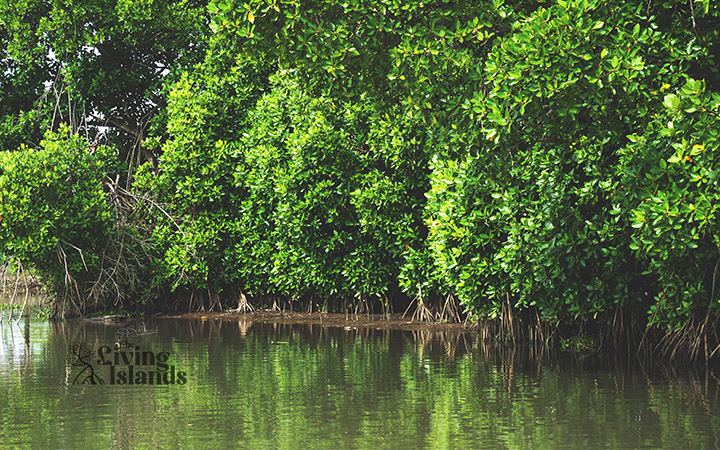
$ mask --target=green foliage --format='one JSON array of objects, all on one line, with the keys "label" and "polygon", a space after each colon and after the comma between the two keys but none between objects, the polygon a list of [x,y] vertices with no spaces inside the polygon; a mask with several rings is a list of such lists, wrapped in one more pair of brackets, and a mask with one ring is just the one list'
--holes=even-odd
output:
[{"label": "green foliage", "polygon": [[47,303],[43,303],[35,308],[34,313],[34,317],[45,320],[52,318],[52,309],[51,305]]},{"label": "green foliage", "polygon": [[[628,155],[662,153],[635,149],[665,126],[663,96],[682,85],[686,76],[704,73],[713,81],[716,32],[689,26],[714,22],[717,11],[670,2],[640,6],[615,2],[565,1],[541,5],[410,3],[356,3],[252,2],[241,5],[219,0],[209,3],[214,53],[257,61],[274,61],[293,70],[280,72],[271,84],[260,89],[256,71],[234,61],[218,64],[209,59],[196,73],[215,74],[210,78],[182,78],[171,92],[164,165],[153,189],[180,215],[157,236],[167,247],[168,275],[200,287],[213,272],[253,293],[301,298],[381,298],[402,291],[409,296],[436,297],[452,294],[476,317],[498,317],[506,299],[522,311],[534,307],[545,320],[610,319],[618,308],[646,311],[654,297],[675,293],[687,303],[675,323],[688,318],[715,275],[708,267],[710,245],[693,265],[695,272],[682,274],[675,268],[687,255],[672,233],[661,227],[652,241],[637,218],[651,221],[648,201],[661,187],[651,178],[633,178],[629,175],[653,169],[654,160]],[[239,72],[250,74],[242,81],[257,102],[221,104],[220,98],[239,98],[224,89]],[[704,206],[706,228],[694,226],[689,215],[682,223],[695,241],[711,225],[715,210]],[[662,234],[666,253],[654,254],[647,246]],[[671,111],[681,108],[680,95],[664,98]],[[693,279],[686,284],[670,281],[677,276]],[[685,112],[712,110],[709,104]]]},{"label": "green foliage", "polygon": [[42,64],[18,64],[8,51],[8,36],[6,28],[0,27],[0,151],[17,149],[22,143],[37,142],[42,138],[42,133],[39,128],[37,112],[34,103],[42,95],[42,85],[44,70]]},{"label": "green foliage", "polygon": [[566,338],[560,338],[560,348],[565,351],[580,352],[585,352],[596,353],[601,349],[602,343],[597,336],[593,336],[582,333]]},{"label": "green foliage", "polygon": [[106,162],[114,158],[112,150],[106,147],[98,147],[94,155],[89,153],[87,143],[77,135],[72,135],[65,129],[58,133],[48,133],[38,150],[23,147],[16,151],[0,152],[0,252],[35,268],[57,294],[78,289],[74,283],[83,283],[96,276],[103,250],[113,224],[113,212],[103,188],[103,180],[109,168]]},{"label": "green foliage", "polygon": [[690,79],[676,93],[664,95],[665,110],[661,112],[642,134],[630,136],[631,142],[623,152],[625,203],[633,229],[631,248],[637,253],[657,283],[656,302],[649,310],[654,319],[674,327],[682,326],[694,313],[703,313],[707,308],[715,314],[720,306],[717,282],[720,241],[718,218],[718,207],[720,200],[718,158],[720,148],[719,133],[720,93],[708,92],[704,82]]},{"label": "green foliage", "polygon": [[689,34],[660,29],[644,9],[578,0],[538,9],[516,25],[511,33],[495,44],[485,63],[486,89],[476,92],[466,107],[486,139],[468,157],[436,163],[429,203],[431,235],[429,239],[434,260],[446,283],[455,287],[461,301],[474,313],[492,317],[498,315],[502,299],[509,295],[517,308],[537,307],[542,316],[549,319],[610,318],[616,307],[645,302],[655,286],[629,247],[632,229],[620,205],[628,188],[622,185],[619,156],[630,133],[642,131],[662,107],[657,91],[681,83],[683,71],[702,58],[703,48],[692,44]]},{"label": "green foliage", "polygon": [[169,138],[162,146],[161,171],[154,177],[151,166],[145,166],[137,188],[152,191],[162,206],[155,211],[156,216],[152,237],[164,255],[164,263],[157,267],[158,276],[167,280],[173,290],[179,287],[221,290],[233,280],[228,272],[232,270],[225,262],[227,249],[234,242],[230,239],[244,194],[243,189],[236,189],[233,174],[240,161],[233,142],[247,125],[247,112],[263,91],[267,76],[266,70],[261,63],[242,59],[237,61],[229,55],[209,52],[206,65],[200,66],[193,72],[184,74],[169,88],[167,118],[167,133]]},{"label": "green foliage", "polygon": [[431,265],[426,264],[425,239],[427,235],[427,229],[423,221],[423,213],[426,201],[425,194],[429,187],[429,161],[433,151],[433,143],[426,133],[423,117],[412,109],[399,106],[392,108],[383,108],[376,105],[368,119],[369,126],[365,143],[357,144],[361,160],[366,169],[360,173],[359,186],[352,194],[352,202],[356,207],[363,233],[372,236],[378,247],[387,251],[389,276],[397,280],[403,291],[412,296],[436,291],[431,286]]},{"label": "green foliage", "polygon": [[[38,151],[9,152],[3,158],[2,253],[52,272],[58,286],[63,279],[51,257],[61,247],[75,277],[84,259],[90,273],[102,253],[100,243],[114,232],[128,249],[138,270],[152,273],[118,282],[146,300],[152,292],[207,292],[209,296],[233,292],[311,302],[406,304],[410,297],[429,308],[456,298],[473,318],[508,318],[511,310],[543,320],[612,322],[622,311],[647,315],[649,322],[679,330],[691,323],[718,317],[718,145],[720,15],[716,5],[701,1],[629,2],[585,0],[522,2],[319,1],[211,0],[206,8],[193,2],[121,1],[68,5],[30,0],[0,7],[0,136],[5,147],[13,149],[66,119],[78,130],[77,117],[101,119],[132,139],[115,138],[122,156],[133,156],[135,162],[161,154],[158,166],[146,164],[137,176],[131,209],[115,197],[111,207],[92,168],[121,172],[118,157],[79,151],[88,145],[72,134],[51,135]],[[67,105],[36,101],[49,81],[52,94],[68,94]],[[60,175],[31,168],[48,157]],[[78,180],[72,191],[58,179]]]},{"label": "green foliage", "polygon": [[[316,295],[323,298],[352,293],[352,281],[346,279],[353,276],[350,266],[353,258],[352,251],[363,251],[356,215],[348,198],[355,185],[355,171],[360,169],[350,136],[354,130],[342,129],[332,122],[340,113],[327,100],[315,99],[303,94],[299,86],[288,83],[284,86],[276,86],[272,95],[277,95],[278,109],[290,108],[290,123],[275,122],[276,114],[273,110],[273,100],[259,105],[260,115],[254,118],[262,123],[265,105],[269,106],[269,126],[286,127],[278,141],[269,144],[276,146],[283,162],[275,167],[272,183],[277,204],[271,216],[275,227],[270,239],[274,243],[272,278],[280,293],[292,296]],[[249,178],[254,178],[249,164]],[[352,125],[345,122],[337,125],[343,126]]]},{"label": "green foliage", "polygon": [[212,0],[208,6],[212,30],[230,45],[240,46],[252,55],[272,55],[285,68],[298,69],[302,78],[312,88],[336,98],[355,100],[365,92],[394,104],[403,103],[406,107],[427,114],[444,116],[457,110],[482,77],[480,62],[490,48],[492,40],[505,34],[521,10],[535,8],[535,2],[515,2],[512,8],[500,0],[481,3],[464,1],[455,3],[387,0],[371,2],[356,0],[339,3],[331,1],[308,2],[295,0],[282,2],[262,0],[243,2],[232,0]]},{"label": "green foliage", "polygon": [[[277,292],[292,297],[382,298],[397,291],[396,281],[400,252],[395,214],[407,203],[402,192],[395,193],[391,178],[386,173],[398,172],[400,161],[393,154],[381,155],[396,150],[382,146],[387,136],[377,130],[368,130],[369,116],[375,113],[372,105],[366,102],[338,105],[326,99],[315,99],[304,92],[292,75],[285,73],[276,77],[272,92],[261,100],[251,116],[253,124],[241,148],[245,156],[246,172],[236,178],[246,183],[249,193],[242,216],[241,235],[248,238],[238,248],[238,254],[246,254],[239,266],[256,266],[252,278],[262,280],[263,272],[268,273]],[[393,165],[382,157],[396,160]],[[379,180],[386,180],[384,184],[374,185]]]},{"label": "green foliage", "polygon": [[[77,130],[82,128],[92,138],[103,133],[125,154],[131,152],[137,142],[144,139],[149,122],[163,110],[165,103],[162,93],[163,82],[174,77],[176,73],[198,61],[205,52],[207,29],[204,6],[193,1],[126,0],[71,2],[29,0],[18,2],[1,2],[0,7],[0,60],[0,132],[14,137],[8,148],[16,148],[18,141],[37,143],[29,140],[41,136],[44,129],[57,130],[59,123],[67,123]],[[32,110],[36,116],[34,123],[27,123]],[[26,133],[32,124],[32,133]]]},{"label": "green foliage", "polygon": [[[154,178],[148,170],[141,178],[141,187],[155,192],[160,203],[167,206],[167,214],[157,211],[154,239],[165,250],[164,264],[157,270],[176,287],[226,290],[232,287],[259,296],[279,295],[295,299],[382,299],[399,293],[397,278],[407,250],[422,246],[422,208],[426,182],[427,153],[418,115],[392,117],[369,102],[339,103],[307,94],[293,73],[279,72],[265,88],[266,75],[256,65],[227,59],[225,67],[213,58],[217,73],[207,68],[177,82],[170,93],[168,131],[171,138],[164,144],[160,173]],[[228,98],[227,88],[234,85],[233,103],[219,103]],[[258,99],[255,107],[250,107],[251,100]]]}]

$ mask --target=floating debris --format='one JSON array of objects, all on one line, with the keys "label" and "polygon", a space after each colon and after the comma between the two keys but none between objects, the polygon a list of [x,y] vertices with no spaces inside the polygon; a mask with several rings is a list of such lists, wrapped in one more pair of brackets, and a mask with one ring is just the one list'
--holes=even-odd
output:
[{"label": "floating debris", "polygon": [[89,317],[84,320],[96,322],[118,322],[130,320],[127,316],[119,314],[109,315],[93,317]]},{"label": "floating debris", "polygon": [[134,327],[125,327],[117,330],[116,333],[117,336],[125,338],[129,338],[147,334],[153,334],[159,332],[157,327],[153,330],[147,328],[144,322],[141,322],[137,329]]}]

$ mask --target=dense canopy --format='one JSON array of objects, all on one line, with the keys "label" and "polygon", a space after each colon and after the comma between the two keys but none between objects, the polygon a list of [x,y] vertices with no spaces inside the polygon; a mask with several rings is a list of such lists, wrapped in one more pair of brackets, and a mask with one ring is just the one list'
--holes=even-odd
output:
[{"label": "dense canopy", "polygon": [[549,324],[583,323],[605,331],[660,330],[673,348],[708,357],[719,343],[716,324],[720,310],[720,140],[720,10],[709,0],[639,2],[574,0],[508,2],[236,0],[191,1],[125,0],[62,1],[28,0],[0,4],[0,257],[14,265],[36,269],[56,296],[57,313],[79,313],[111,307],[188,308],[192,309],[287,305],[308,310],[403,311],[410,305],[421,319],[497,320],[509,331],[518,318],[542,330]]}]

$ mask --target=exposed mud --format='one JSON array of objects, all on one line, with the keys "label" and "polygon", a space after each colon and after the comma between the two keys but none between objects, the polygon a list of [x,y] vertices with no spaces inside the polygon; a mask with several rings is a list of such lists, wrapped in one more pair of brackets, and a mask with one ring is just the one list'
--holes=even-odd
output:
[{"label": "exposed mud", "polygon": [[470,331],[474,325],[462,323],[450,323],[413,321],[410,317],[399,314],[384,315],[380,314],[360,314],[318,313],[282,312],[266,310],[260,310],[244,313],[227,312],[223,313],[188,313],[176,315],[171,314],[154,316],[164,318],[178,318],[197,319],[211,321],[250,321],[264,323],[293,324],[309,324],[350,329],[368,328],[373,329],[421,330],[438,331]]}]

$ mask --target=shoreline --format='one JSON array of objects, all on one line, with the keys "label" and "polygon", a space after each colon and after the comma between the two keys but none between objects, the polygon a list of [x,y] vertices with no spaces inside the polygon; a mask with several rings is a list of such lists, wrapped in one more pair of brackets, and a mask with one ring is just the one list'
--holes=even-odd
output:
[{"label": "shoreline", "polygon": [[161,314],[152,316],[153,319],[189,319],[231,321],[247,320],[264,323],[321,325],[328,327],[351,329],[358,328],[441,331],[454,332],[469,332],[477,329],[476,324],[448,322],[422,322],[397,313],[387,314],[348,314],[315,312],[311,313],[274,311],[270,310],[258,310],[247,312],[197,312],[174,314]]}]

